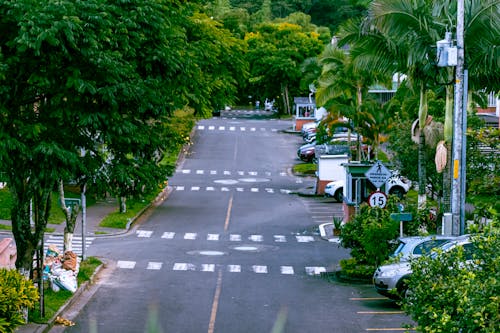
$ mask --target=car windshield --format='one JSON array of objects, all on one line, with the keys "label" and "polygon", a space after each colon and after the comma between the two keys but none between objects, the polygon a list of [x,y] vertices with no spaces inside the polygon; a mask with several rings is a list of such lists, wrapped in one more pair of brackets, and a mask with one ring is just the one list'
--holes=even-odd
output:
[{"label": "car windshield", "polygon": [[402,251],[406,244],[405,242],[400,241],[399,245],[398,246],[391,256],[394,257],[395,257]]}]

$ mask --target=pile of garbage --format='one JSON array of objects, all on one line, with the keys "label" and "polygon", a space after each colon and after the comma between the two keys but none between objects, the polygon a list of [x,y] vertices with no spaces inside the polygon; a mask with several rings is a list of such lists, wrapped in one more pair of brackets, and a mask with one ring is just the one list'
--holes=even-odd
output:
[{"label": "pile of garbage", "polygon": [[50,282],[51,289],[56,292],[60,290],[67,290],[73,293],[77,291],[77,277],[79,269],[79,257],[72,251],[66,251],[63,255],[56,245],[50,245],[46,252],[43,267],[43,279]]}]

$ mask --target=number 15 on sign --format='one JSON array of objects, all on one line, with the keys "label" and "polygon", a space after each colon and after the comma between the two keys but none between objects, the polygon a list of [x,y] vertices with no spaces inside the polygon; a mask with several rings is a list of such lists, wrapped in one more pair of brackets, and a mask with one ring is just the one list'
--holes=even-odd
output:
[{"label": "number 15 on sign", "polygon": [[387,204],[387,196],[382,192],[375,192],[371,194],[368,199],[368,202],[371,207],[374,207],[385,208]]}]

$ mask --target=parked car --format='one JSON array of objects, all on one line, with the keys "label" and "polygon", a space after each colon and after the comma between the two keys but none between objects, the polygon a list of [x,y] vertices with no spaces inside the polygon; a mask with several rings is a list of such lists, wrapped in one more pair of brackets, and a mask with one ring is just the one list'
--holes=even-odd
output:
[{"label": "parked car", "polygon": [[[378,293],[392,299],[400,299],[406,297],[409,292],[407,284],[407,280],[412,275],[411,261],[401,261],[397,263],[382,265],[377,268],[373,276],[373,284]],[[469,235],[462,235],[442,244],[438,247],[443,251],[449,251],[457,246],[463,246],[466,254],[466,258],[471,260],[473,251],[471,240]],[[428,254],[432,257],[437,258],[437,252],[431,252]]]},{"label": "parked car", "polygon": [[[408,192],[411,187],[411,181],[396,172],[387,180],[385,192],[391,195],[397,195],[401,197]],[[343,194],[344,180],[337,180],[331,182],[326,185],[325,190],[325,196],[335,198],[338,202],[342,202]]]},{"label": "parked car", "polygon": [[397,258],[401,261],[407,261],[412,258],[416,258],[424,254],[430,253],[432,249],[440,246],[444,243],[455,238],[456,237],[451,236],[437,235],[431,235],[427,236],[417,236],[401,237],[398,239],[397,248],[391,255],[392,258]]},{"label": "parked car", "polygon": [[305,134],[308,129],[315,128],[318,126],[319,122],[310,122],[302,125],[301,132],[302,137],[304,137]]},{"label": "parked car", "polygon": [[303,161],[309,163],[313,161],[315,157],[316,143],[314,140],[312,143],[306,144],[298,148],[297,153],[298,158]]}]

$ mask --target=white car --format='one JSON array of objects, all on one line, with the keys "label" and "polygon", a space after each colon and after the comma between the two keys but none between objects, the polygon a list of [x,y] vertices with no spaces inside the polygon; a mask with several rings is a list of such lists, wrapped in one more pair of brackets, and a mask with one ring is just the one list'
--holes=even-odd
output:
[{"label": "white car", "polygon": [[[387,180],[386,185],[386,193],[393,195],[397,195],[401,197],[408,192],[411,187],[411,182],[407,178],[403,177],[396,173]],[[329,197],[333,197],[337,201],[342,203],[343,195],[344,180],[337,180],[331,182],[326,185],[325,190],[325,196]]]}]

